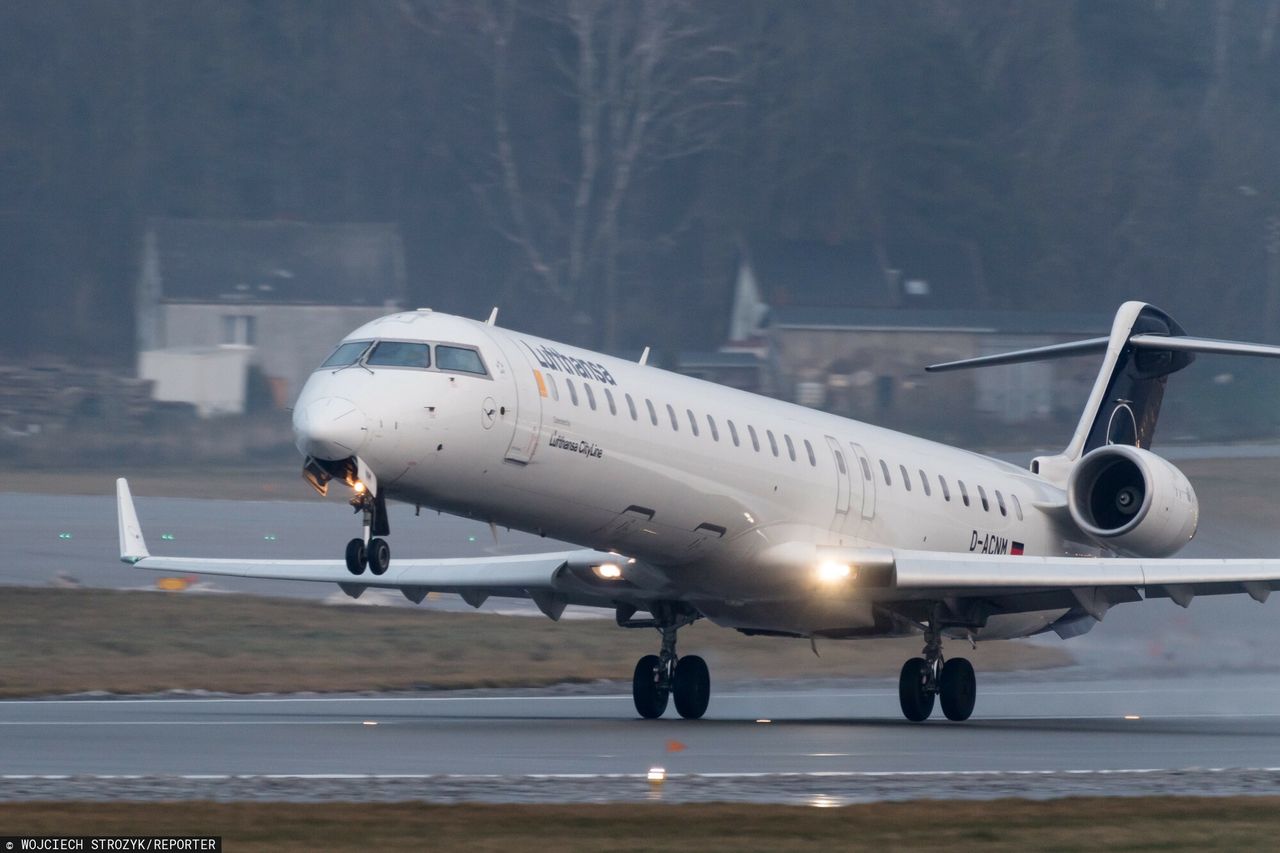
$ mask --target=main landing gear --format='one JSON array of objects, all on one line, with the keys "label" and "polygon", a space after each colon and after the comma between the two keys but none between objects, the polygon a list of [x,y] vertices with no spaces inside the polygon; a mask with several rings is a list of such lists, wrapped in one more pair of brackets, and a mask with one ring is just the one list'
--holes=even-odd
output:
[{"label": "main landing gear", "polygon": [[943,661],[940,628],[935,620],[926,630],[923,657],[912,658],[905,662],[900,673],[899,688],[900,705],[904,716],[912,722],[921,722],[927,719],[933,711],[935,696],[939,698],[943,712],[948,719],[956,722],[967,720],[972,714],[976,699],[976,677],[973,667],[964,657]]},{"label": "main landing gear", "polygon": [[362,575],[367,567],[372,575],[381,576],[388,570],[390,562],[390,548],[383,536],[389,535],[389,524],[386,517],[385,501],[381,493],[375,498],[363,489],[351,501],[351,505],[363,515],[363,531],[361,537],[351,539],[346,546],[345,559],[348,570],[354,575]]},{"label": "main landing gear", "polygon": [[623,627],[655,627],[662,635],[660,655],[645,655],[636,664],[632,681],[633,701],[638,714],[645,719],[656,719],[665,712],[670,697],[674,699],[676,709],[681,718],[700,719],[708,707],[710,695],[709,669],[703,658],[695,655],[680,657],[676,655],[677,630],[701,617],[696,611],[679,604],[658,603],[652,609],[653,619],[630,621],[630,614],[618,613],[618,624]]}]

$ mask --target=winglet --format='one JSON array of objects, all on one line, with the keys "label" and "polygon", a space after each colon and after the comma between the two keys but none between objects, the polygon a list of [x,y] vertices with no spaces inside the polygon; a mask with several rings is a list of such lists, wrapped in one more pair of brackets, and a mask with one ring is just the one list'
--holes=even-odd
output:
[{"label": "winglet", "polygon": [[120,477],[117,481],[117,502],[119,533],[120,557],[122,562],[133,564],[150,555],[144,539],[127,480]]}]

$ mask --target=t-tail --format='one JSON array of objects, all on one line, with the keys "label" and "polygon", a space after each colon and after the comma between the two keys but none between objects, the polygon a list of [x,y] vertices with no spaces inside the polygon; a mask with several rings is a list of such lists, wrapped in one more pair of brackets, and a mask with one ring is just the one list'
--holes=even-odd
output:
[{"label": "t-tail", "polygon": [[1193,362],[1195,353],[1247,355],[1280,358],[1279,346],[1201,338],[1188,336],[1182,326],[1163,310],[1143,302],[1131,301],[1120,306],[1108,336],[938,364],[925,368],[932,372],[1039,361],[1104,352],[1103,363],[1074,434],[1061,454],[1034,459],[1032,469],[1054,482],[1065,483],[1074,464],[1093,449],[1109,445],[1125,445],[1147,450],[1151,447],[1168,377]]}]

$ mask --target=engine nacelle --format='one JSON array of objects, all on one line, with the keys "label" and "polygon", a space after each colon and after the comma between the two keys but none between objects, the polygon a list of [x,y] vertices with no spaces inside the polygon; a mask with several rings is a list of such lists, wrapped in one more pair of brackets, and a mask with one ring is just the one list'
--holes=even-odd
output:
[{"label": "engine nacelle", "polygon": [[1162,458],[1148,451],[1125,445],[1112,445],[1096,449],[1085,455],[1072,470],[1067,485],[1068,506],[1071,516],[1080,529],[1097,543],[1118,553],[1138,557],[1167,557],[1179,551],[1195,534],[1198,522],[1198,502],[1191,484],[1182,472]]}]

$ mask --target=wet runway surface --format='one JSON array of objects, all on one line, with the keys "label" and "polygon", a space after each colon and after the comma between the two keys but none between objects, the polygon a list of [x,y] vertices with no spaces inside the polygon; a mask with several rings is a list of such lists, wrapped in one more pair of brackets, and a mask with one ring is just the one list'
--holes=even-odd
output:
[{"label": "wet runway surface", "polygon": [[[894,685],[878,681],[834,686],[726,686],[714,696],[706,720],[636,720],[629,696],[614,692],[567,695],[550,692],[381,696],[13,701],[0,703],[0,800],[49,797],[134,798],[399,799],[529,801],[587,801],[641,798],[807,802],[822,796],[838,802],[925,797],[1059,796],[1088,793],[1280,793],[1280,676],[1232,675],[1141,680],[1091,679],[1068,672],[1057,677],[1014,675],[984,677],[975,719],[960,725],[938,718],[917,726],[898,718]],[[646,777],[652,767],[663,767],[667,780],[655,786]]]}]

